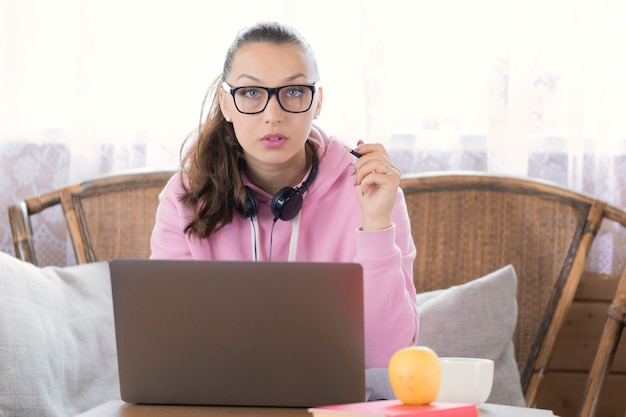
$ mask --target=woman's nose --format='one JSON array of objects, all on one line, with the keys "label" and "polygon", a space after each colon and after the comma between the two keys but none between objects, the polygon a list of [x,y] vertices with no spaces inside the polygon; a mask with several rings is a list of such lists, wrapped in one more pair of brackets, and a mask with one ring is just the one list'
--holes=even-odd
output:
[{"label": "woman's nose", "polygon": [[265,120],[269,122],[272,121],[280,121],[284,115],[284,111],[279,103],[277,95],[271,95],[269,101],[263,113]]}]

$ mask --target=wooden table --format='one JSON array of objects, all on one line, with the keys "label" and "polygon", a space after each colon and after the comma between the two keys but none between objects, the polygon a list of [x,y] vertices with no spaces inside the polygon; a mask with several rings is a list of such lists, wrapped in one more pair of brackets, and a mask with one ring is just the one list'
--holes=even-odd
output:
[{"label": "wooden table", "polygon": [[[256,407],[223,407],[179,406],[135,405],[118,400],[108,402],[81,414],[76,417],[230,417],[234,416],[249,417],[311,417],[306,408],[278,408]],[[491,404],[484,404],[479,407],[479,417],[554,417],[552,411],[529,408],[524,408]]]}]

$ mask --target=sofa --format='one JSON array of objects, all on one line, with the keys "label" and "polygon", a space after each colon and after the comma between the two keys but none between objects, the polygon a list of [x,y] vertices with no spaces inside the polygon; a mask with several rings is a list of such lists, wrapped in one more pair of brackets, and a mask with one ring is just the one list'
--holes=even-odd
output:
[{"label": "sofa", "polygon": [[[120,399],[113,314],[108,263],[98,262],[66,267],[38,267],[19,260],[8,254],[0,252],[0,417],[16,417],[73,416],[111,400]],[[441,356],[485,357],[495,360],[494,384],[488,402],[523,407],[524,402],[512,339],[517,318],[516,291],[516,276],[513,267],[509,265],[462,285],[416,295],[420,312],[420,334],[418,344],[431,347]],[[371,399],[393,398],[385,368],[366,370],[366,384],[375,391]]]}]

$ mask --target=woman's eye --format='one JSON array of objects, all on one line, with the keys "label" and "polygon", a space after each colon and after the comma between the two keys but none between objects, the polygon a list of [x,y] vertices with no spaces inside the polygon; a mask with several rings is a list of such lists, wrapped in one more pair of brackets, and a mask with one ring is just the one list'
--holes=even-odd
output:
[{"label": "woman's eye", "polygon": [[244,93],[246,97],[253,98],[255,98],[259,96],[260,94],[260,92],[256,89],[246,89]]},{"label": "woman's eye", "polygon": [[255,99],[262,95],[262,92],[257,88],[249,88],[245,87],[247,88],[241,88],[236,91],[237,98],[238,97],[244,99]]},{"label": "woman's eye", "polygon": [[297,88],[291,88],[287,90],[287,95],[291,97],[297,97],[302,94],[302,93],[301,89]]}]

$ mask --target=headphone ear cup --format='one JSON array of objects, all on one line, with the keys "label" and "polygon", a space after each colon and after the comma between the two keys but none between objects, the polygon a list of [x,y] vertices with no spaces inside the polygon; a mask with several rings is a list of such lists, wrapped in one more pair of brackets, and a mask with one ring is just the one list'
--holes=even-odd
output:
[{"label": "headphone ear cup", "polygon": [[284,221],[288,221],[294,218],[298,214],[302,207],[303,203],[303,197],[298,188],[284,187],[275,194],[271,202],[271,210],[275,217],[275,219],[280,219]]},{"label": "headphone ear cup", "polygon": [[240,204],[235,204],[238,211],[243,218],[252,218],[258,214],[259,210],[259,203],[255,193],[250,187],[246,186],[245,185],[244,189],[246,193],[246,204],[244,209]]}]

